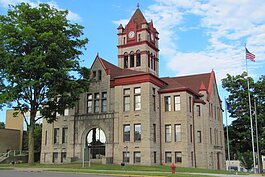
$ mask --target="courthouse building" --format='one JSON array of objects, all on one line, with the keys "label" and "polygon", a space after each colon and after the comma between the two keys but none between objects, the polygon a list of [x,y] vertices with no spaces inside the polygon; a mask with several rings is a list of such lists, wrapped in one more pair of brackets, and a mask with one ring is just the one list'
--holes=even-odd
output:
[{"label": "courthouse building", "polygon": [[119,164],[123,162],[129,164],[154,165],[175,163],[177,167],[193,167],[213,169],[225,169],[225,155],[221,100],[218,93],[215,75],[214,71],[202,74],[176,77],[159,77],[159,60],[158,33],[152,21],[148,23],[138,7],[127,25],[118,27],[118,67],[97,55],[91,67],[91,75],[93,81],[88,92],[80,95],[80,99],[75,109],[65,110],[65,115],[58,115],[58,120],[51,124],[43,121],[41,163],[63,163],[87,160],[94,162]]}]

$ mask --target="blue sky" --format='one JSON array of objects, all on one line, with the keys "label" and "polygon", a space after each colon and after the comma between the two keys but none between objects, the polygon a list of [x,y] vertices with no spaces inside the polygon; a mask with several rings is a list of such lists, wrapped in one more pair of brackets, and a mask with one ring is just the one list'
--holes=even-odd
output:
[{"label": "blue sky", "polygon": [[[234,75],[242,73],[245,69],[245,54],[244,45],[247,43],[248,50],[256,55],[256,62],[248,62],[249,70],[249,75],[256,79],[265,74],[265,12],[264,14],[265,4],[263,0],[244,0],[240,1],[222,0],[130,0],[114,0],[110,1],[102,0],[56,0],[52,1],[18,0],[0,0],[0,14],[5,14],[8,8],[8,4],[16,4],[22,2],[27,2],[34,6],[42,2],[48,3],[60,9],[65,9],[69,10],[68,19],[84,26],[84,36],[90,40],[82,57],[82,65],[89,67],[93,61],[97,53],[103,58],[117,65],[117,28],[120,23],[126,24],[135,10],[138,2],[140,4],[140,8],[148,21],[152,20],[159,33],[160,58],[160,76],[177,76],[209,72],[214,69],[219,87],[220,97],[223,99],[227,94],[221,87],[221,79],[225,77],[227,73]],[[0,111],[0,121],[5,121],[5,110]]]}]

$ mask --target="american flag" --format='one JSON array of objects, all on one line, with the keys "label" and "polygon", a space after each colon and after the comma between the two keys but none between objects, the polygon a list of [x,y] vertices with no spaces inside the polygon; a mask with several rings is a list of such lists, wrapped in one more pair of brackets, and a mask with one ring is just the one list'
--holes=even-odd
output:
[{"label": "american flag", "polygon": [[248,59],[254,62],[255,62],[255,55],[249,52],[247,48],[245,48],[246,50],[246,59]]}]

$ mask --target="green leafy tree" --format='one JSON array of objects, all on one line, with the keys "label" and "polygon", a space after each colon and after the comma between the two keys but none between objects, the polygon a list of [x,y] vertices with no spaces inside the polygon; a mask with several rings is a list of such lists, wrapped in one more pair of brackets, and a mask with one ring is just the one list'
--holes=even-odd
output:
[{"label": "green leafy tree", "polygon": [[[45,118],[49,122],[56,120],[56,112],[63,114],[65,109],[74,107],[81,93],[87,91],[89,82],[88,69],[79,67],[79,57],[82,53],[81,49],[83,49],[88,41],[86,38],[81,38],[83,27],[77,24],[73,24],[67,20],[68,10],[59,10],[46,4],[41,4],[37,7],[32,7],[29,4],[23,3],[15,6],[11,6],[6,15],[0,15],[0,106],[11,106],[23,114],[28,130],[28,140],[29,157],[28,161],[31,165],[34,161],[34,131],[36,122],[41,118]],[[26,111],[30,113],[29,120],[25,116]],[[39,110],[42,116],[38,117],[36,115]]]},{"label": "green leafy tree", "polygon": [[241,166],[242,166],[249,171],[253,168],[253,164],[252,151],[246,151],[242,153],[239,153],[238,155],[240,162]]},{"label": "green leafy tree", "polygon": [[[245,72],[240,75],[232,76],[228,74],[226,78],[222,80],[222,85],[229,93],[228,101],[230,105],[229,114],[230,112],[230,117],[235,118],[229,128],[230,147],[231,151],[231,157],[237,159],[241,158],[237,154],[242,154],[248,151],[252,152],[251,135],[251,129],[249,111],[248,89],[247,84],[247,73]],[[257,117],[258,123],[259,141],[260,153],[265,155],[265,102],[265,77],[262,75],[256,83],[251,77],[248,77],[250,85],[250,91],[252,108],[252,112],[253,124],[254,132],[256,132],[255,122],[254,103],[254,98],[257,103]]]},{"label": "green leafy tree", "polygon": [[4,122],[0,122],[0,129],[5,129],[5,123]]}]

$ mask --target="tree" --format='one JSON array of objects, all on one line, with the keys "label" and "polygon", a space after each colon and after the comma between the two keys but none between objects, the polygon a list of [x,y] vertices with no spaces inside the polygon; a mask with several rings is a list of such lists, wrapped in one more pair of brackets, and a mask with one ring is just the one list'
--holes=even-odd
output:
[{"label": "tree", "polygon": [[251,151],[247,151],[238,155],[239,157],[240,162],[241,166],[242,166],[249,171],[250,170],[253,168],[253,162],[252,153]]},{"label": "tree", "polygon": [[229,127],[229,132],[230,144],[232,156],[238,159],[247,151],[252,152],[250,120],[249,112],[248,91],[247,83],[247,79],[249,79],[250,86],[250,90],[252,109],[253,124],[254,132],[256,131],[255,123],[254,116],[255,118],[254,109],[254,98],[257,103],[257,115],[258,125],[259,139],[259,143],[261,154],[265,155],[265,106],[264,108],[265,100],[265,76],[261,76],[257,82],[256,82],[250,77],[247,78],[247,74],[248,73],[244,72],[240,75],[232,76],[228,74],[226,78],[222,80],[222,85],[230,94],[228,98],[228,101],[230,105],[229,114],[230,112],[230,117],[235,118],[235,119]]},{"label": "tree", "polygon": [[[33,135],[34,133],[34,149],[36,152],[40,152],[41,151],[41,147],[42,133],[42,124],[36,123],[35,126],[34,131]],[[24,150],[28,150],[28,136],[25,136],[25,139],[23,140],[25,144],[23,148]],[[26,131],[23,133],[27,135],[29,133]]]},{"label": "tree", "polygon": [[0,122],[0,129],[5,129],[5,123],[4,122]]},{"label": "tree", "polygon": [[[36,122],[43,117],[49,122],[56,120],[56,113],[63,114],[65,109],[74,107],[81,93],[87,91],[89,82],[88,69],[79,67],[79,57],[82,53],[81,49],[84,48],[88,40],[86,38],[81,39],[83,27],[77,24],[73,24],[68,21],[66,17],[69,11],[65,10],[59,10],[46,4],[41,4],[37,7],[32,7],[28,4],[22,3],[16,6],[11,6],[6,15],[0,15],[0,106],[11,106],[21,113],[24,117],[29,132],[28,137],[29,158],[28,161],[31,165],[34,161],[34,131]],[[25,116],[26,111],[30,113],[29,120]],[[38,110],[42,116],[36,117]]]}]

